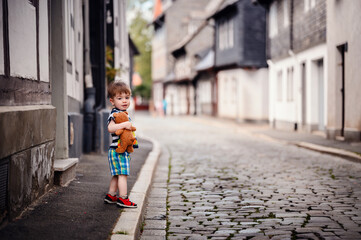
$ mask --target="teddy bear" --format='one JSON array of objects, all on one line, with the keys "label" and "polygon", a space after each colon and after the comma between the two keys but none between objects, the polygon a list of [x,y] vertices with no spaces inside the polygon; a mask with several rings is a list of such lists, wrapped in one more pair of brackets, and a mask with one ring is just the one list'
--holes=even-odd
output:
[{"label": "teddy bear", "polygon": [[[131,129],[132,130],[124,129],[119,129],[114,133],[120,137],[120,138],[118,142],[118,147],[116,148],[116,152],[119,153],[124,153],[126,150],[129,154],[130,153],[134,151],[133,144],[136,139],[133,133],[131,132],[136,131],[136,129],[133,125]],[[116,124],[124,122],[129,121],[128,113],[125,111],[126,112],[122,112],[114,113],[113,116]]]}]

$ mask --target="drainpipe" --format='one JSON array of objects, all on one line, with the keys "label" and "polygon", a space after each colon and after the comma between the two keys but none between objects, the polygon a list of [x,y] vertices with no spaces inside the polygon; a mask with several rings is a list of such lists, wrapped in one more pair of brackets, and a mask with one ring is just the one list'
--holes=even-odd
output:
[{"label": "drainpipe", "polygon": [[85,0],[84,3],[84,57],[85,63],[84,61],[85,89],[84,114],[84,120],[83,143],[83,149],[84,153],[88,153],[92,151],[94,146],[93,141],[94,124],[95,116],[95,112],[94,108],[95,104],[96,89],[94,88],[91,70],[90,56],[89,23],[89,1]]}]

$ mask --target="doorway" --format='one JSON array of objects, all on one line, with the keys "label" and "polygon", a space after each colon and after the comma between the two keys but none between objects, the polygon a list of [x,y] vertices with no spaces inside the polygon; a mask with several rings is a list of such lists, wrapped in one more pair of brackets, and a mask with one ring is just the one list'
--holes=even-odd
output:
[{"label": "doorway", "polygon": [[[341,101],[341,120],[341,125],[340,136],[344,138],[345,120],[345,52],[347,52],[348,45],[346,43],[341,45],[337,46],[338,51],[337,70],[337,78],[336,83],[339,88],[339,92]],[[339,97],[335,98],[339,100]],[[336,111],[339,112],[339,111],[340,110]]]},{"label": "doorway", "polygon": [[324,117],[325,109],[325,105],[324,96],[325,98],[324,89],[324,72],[323,59],[319,59],[321,60],[316,61],[317,72],[318,84],[318,130],[323,131],[325,130],[325,126],[324,122],[325,118]]},{"label": "doorway", "polygon": [[306,99],[306,86],[307,88],[306,81],[306,64],[305,62],[301,64],[301,98],[302,116],[301,123],[303,130],[306,126],[307,116]]}]

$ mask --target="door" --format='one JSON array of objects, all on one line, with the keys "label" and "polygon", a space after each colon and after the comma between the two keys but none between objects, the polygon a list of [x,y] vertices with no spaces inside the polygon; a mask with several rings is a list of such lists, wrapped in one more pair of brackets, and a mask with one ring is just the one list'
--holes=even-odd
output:
[{"label": "door", "polygon": [[321,131],[325,130],[324,120],[325,111],[324,90],[324,86],[323,59],[317,61],[317,68],[318,88],[318,117],[319,115],[318,124],[318,130],[322,130]]},{"label": "door", "polygon": [[341,131],[340,133],[341,137],[344,137],[345,119],[345,52],[347,52],[347,47],[348,47],[347,43],[346,43],[337,47],[339,55],[338,58],[340,60],[338,63],[338,72],[342,73],[338,77],[337,81],[341,83],[336,85],[340,86],[341,102]]},{"label": "door", "polygon": [[307,116],[306,102],[306,64],[304,63],[302,63],[301,68],[301,94],[302,116],[302,120],[301,120],[302,127],[303,129],[306,125]]}]

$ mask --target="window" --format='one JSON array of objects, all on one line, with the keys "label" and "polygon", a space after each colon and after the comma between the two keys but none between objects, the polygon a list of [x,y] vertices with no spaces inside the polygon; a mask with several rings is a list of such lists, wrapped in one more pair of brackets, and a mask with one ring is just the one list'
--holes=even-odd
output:
[{"label": "window", "polygon": [[283,0],[283,11],[284,23],[284,27],[290,26],[289,25],[289,11],[288,4],[288,0]]},{"label": "window", "polygon": [[314,8],[316,4],[316,0],[304,0],[304,12],[308,12],[311,8]]},{"label": "window", "polygon": [[294,86],[293,75],[293,67],[291,67],[287,69],[287,100],[288,102],[292,102],[294,99],[294,94],[293,90]]},{"label": "window", "polygon": [[310,11],[309,10],[310,5],[309,7],[310,4],[310,1],[308,0],[304,0],[304,12]]},{"label": "window", "polygon": [[68,72],[72,73],[71,64],[72,66],[73,59],[74,39],[74,10],[73,1],[67,0],[66,3],[66,29],[65,34],[66,32],[66,57],[68,64]]},{"label": "window", "polygon": [[232,77],[232,89],[230,90],[233,90],[232,99],[232,104],[236,104],[237,100],[237,79],[234,77]]},{"label": "window", "polygon": [[218,48],[221,50],[229,49],[234,47],[234,18],[228,18],[230,19],[226,19],[220,20],[219,25],[218,44]]},{"label": "window", "polygon": [[278,34],[277,17],[277,2],[275,2],[271,5],[269,15],[269,37],[271,38],[277,35]]},{"label": "window", "polygon": [[277,101],[282,102],[283,100],[283,81],[282,76],[283,78],[282,70],[280,70],[279,72],[278,70],[277,77]]},{"label": "window", "polygon": [[316,3],[316,0],[310,0],[310,6],[311,8],[315,7]]}]

